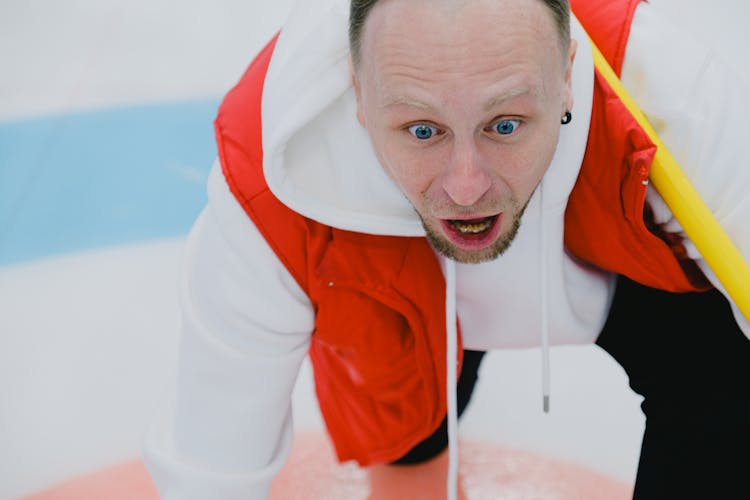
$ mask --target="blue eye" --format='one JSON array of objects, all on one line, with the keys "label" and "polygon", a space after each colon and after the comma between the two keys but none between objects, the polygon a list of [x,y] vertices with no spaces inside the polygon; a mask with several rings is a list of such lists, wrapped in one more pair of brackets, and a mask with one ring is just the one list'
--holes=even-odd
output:
[{"label": "blue eye", "polygon": [[509,120],[505,119],[497,122],[492,127],[494,131],[501,135],[508,135],[513,133],[520,123],[518,120]]},{"label": "blue eye", "polygon": [[434,127],[429,125],[423,124],[409,126],[408,130],[413,136],[420,140],[426,140],[437,134],[438,130]]}]

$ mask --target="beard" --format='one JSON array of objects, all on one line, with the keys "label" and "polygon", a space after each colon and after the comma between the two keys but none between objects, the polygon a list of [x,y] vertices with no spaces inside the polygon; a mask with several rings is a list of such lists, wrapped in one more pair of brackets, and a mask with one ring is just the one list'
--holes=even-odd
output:
[{"label": "beard", "polygon": [[528,204],[528,200],[514,215],[510,226],[505,232],[500,234],[497,240],[487,247],[476,251],[467,251],[458,248],[453,244],[437,229],[430,226],[421,214],[417,211],[419,217],[425,230],[427,239],[437,252],[446,257],[459,263],[476,264],[489,261],[494,260],[504,253],[510,246],[519,231],[522,217]]}]

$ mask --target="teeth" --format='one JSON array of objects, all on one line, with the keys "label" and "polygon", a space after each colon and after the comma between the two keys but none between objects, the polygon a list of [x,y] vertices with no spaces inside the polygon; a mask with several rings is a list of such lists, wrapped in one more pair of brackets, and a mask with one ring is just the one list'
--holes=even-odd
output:
[{"label": "teeth", "polygon": [[467,223],[461,221],[455,220],[450,221],[450,224],[459,232],[463,234],[477,234],[485,231],[491,227],[492,223],[492,219],[487,219],[481,222]]}]

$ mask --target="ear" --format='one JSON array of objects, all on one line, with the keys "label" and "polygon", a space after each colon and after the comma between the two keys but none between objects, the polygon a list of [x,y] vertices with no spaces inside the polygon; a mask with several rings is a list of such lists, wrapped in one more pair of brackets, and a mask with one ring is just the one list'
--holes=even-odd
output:
[{"label": "ear", "polygon": [[565,62],[566,67],[565,72],[565,93],[563,101],[563,106],[562,115],[567,111],[572,111],[574,102],[573,103],[572,84],[572,70],[577,48],[577,41],[572,39],[571,38],[570,44]]},{"label": "ear", "polygon": [[360,85],[359,78],[353,64],[352,60],[350,55],[349,60],[349,67],[352,83],[356,98],[357,112],[357,118],[362,127],[366,129],[366,124],[362,108],[362,104],[361,89]]}]

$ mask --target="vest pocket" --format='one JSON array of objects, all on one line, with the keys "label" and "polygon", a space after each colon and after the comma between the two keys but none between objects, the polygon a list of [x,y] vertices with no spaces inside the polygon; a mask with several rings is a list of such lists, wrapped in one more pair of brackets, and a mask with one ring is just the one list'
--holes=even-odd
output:
[{"label": "vest pocket", "polygon": [[356,458],[361,465],[394,460],[430,433],[437,413],[435,399],[440,383],[431,363],[425,363],[416,346],[415,331],[424,330],[410,304],[395,293],[375,290],[366,291],[352,286],[333,283],[320,297],[310,352],[319,404],[328,429],[341,460]]}]

